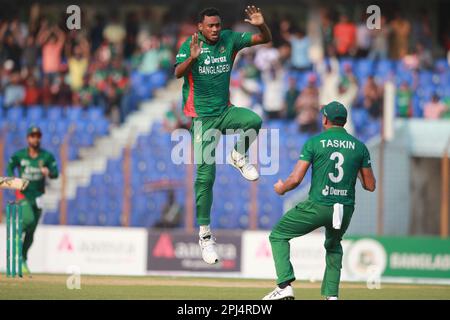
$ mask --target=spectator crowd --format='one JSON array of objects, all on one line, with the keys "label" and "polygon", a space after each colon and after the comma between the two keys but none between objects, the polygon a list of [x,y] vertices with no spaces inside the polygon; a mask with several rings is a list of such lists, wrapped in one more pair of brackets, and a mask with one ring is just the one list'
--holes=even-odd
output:
[{"label": "spectator crowd", "polygon": [[[334,13],[326,8],[321,8],[319,23],[322,54],[315,54],[313,42],[304,27],[298,21],[285,17],[271,23],[271,30],[275,31],[273,43],[260,47],[246,49],[239,58],[232,82],[232,101],[237,105],[250,105],[268,118],[290,119],[297,122],[300,131],[314,133],[320,130],[319,114],[320,106],[333,100],[338,100],[351,110],[346,128],[350,133],[356,133],[353,124],[352,113],[361,110],[368,115],[369,121],[376,121],[382,116],[385,81],[392,80],[396,85],[396,113],[398,117],[450,118],[449,77],[448,61],[445,61],[443,52],[450,52],[450,44],[447,38],[441,40],[437,51],[432,41],[433,37],[429,14],[422,12],[417,20],[406,19],[402,14],[394,14],[392,18],[380,17],[381,28],[372,30],[367,27],[365,14],[357,21],[352,21],[347,13]],[[414,100],[414,94],[424,83],[429,91],[419,99]],[[370,72],[355,74],[358,62],[362,65],[370,65]],[[420,103],[420,113],[413,107],[413,103]],[[242,27],[238,23],[233,29],[242,31]],[[438,76],[439,85],[433,85]],[[403,69],[408,77],[401,75]],[[380,72],[375,73],[376,66]]]},{"label": "spectator crowd", "polygon": [[[421,85],[420,73],[448,72],[448,63],[437,68],[435,58],[450,51],[450,39],[438,37],[440,51],[435,48],[429,13],[421,12],[417,19],[407,19],[401,14],[394,14],[390,17],[381,16],[381,29],[370,30],[366,25],[366,14],[356,21],[346,12],[336,13],[322,7],[317,21],[320,31],[320,47],[322,54],[314,54],[317,45],[311,35],[308,19],[294,19],[272,13],[265,15],[273,34],[273,42],[244,50],[238,55],[231,80],[231,100],[235,105],[251,107],[267,118],[288,119],[298,122],[299,131],[315,133],[320,129],[319,112],[321,105],[332,100],[340,101],[349,108],[365,110],[371,119],[377,120],[382,114],[385,81],[390,78],[389,71],[384,78],[369,72],[362,77],[356,73],[354,61],[386,61],[390,59],[400,63],[412,76],[397,83],[396,104],[398,117],[423,116],[427,118],[449,117],[449,92],[432,91],[419,101],[423,106],[423,114],[416,114],[414,93]],[[4,110],[17,106],[26,107],[36,105],[70,107],[102,106],[106,114],[116,123],[123,121],[129,111],[127,98],[133,73],[150,74],[162,70],[169,76],[173,70],[174,56],[182,42],[197,29],[194,18],[180,19],[172,9],[157,16],[147,5],[141,10],[130,10],[121,15],[114,10],[108,14],[92,14],[84,20],[82,30],[67,30],[64,19],[59,20],[45,14],[39,4],[31,5],[28,21],[24,22],[15,17],[0,20],[0,104]],[[250,26],[239,19],[234,24],[227,22],[236,31],[254,31]],[[180,111],[178,107],[171,109],[169,123],[180,123]],[[351,118],[346,128],[351,132],[355,131]]]},{"label": "spectator crowd", "polygon": [[[16,106],[27,107],[38,105],[46,107],[56,106],[63,107],[78,107],[101,106],[108,117],[115,123],[123,121],[128,110],[126,97],[130,86],[130,79],[133,72],[149,74],[161,69],[170,70],[174,44],[170,42],[171,38],[159,36],[150,24],[140,23],[138,14],[133,12],[127,15],[122,23],[116,11],[106,17],[98,13],[79,30],[67,30],[64,18],[59,21],[48,17],[40,11],[38,4],[31,6],[29,21],[23,22],[16,17],[0,20],[0,105],[4,111]],[[142,21],[152,21],[148,11],[143,12]]]}]

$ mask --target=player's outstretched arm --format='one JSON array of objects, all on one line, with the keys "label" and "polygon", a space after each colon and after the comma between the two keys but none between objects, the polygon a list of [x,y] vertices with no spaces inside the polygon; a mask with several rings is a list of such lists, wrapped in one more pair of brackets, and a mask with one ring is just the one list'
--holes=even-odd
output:
[{"label": "player's outstretched arm", "polygon": [[244,20],[244,21],[249,23],[259,29],[260,33],[252,35],[251,44],[254,45],[262,44],[270,42],[272,40],[272,36],[270,30],[264,20],[264,18],[260,9],[253,6],[249,6],[244,10],[248,18]]},{"label": "player's outstretched arm", "polygon": [[358,178],[360,179],[362,187],[366,190],[371,192],[375,191],[376,187],[376,180],[373,173],[372,168],[368,167],[370,168],[361,168],[359,172],[358,173]]},{"label": "player's outstretched arm", "polygon": [[191,68],[192,64],[196,61],[199,56],[200,55],[203,43],[202,41],[198,42],[198,33],[196,33],[192,35],[192,39],[190,45],[190,54],[188,58],[184,61],[176,66],[175,70],[175,74],[176,78],[180,78],[187,74]]},{"label": "player's outstretched arm", "polygon": [[283,195],[287,192],[296,188],[302,181],[310,165],[310,162],[302,160],[299,160],[294,168],[292,172],[289,176],[284,182],[280,179],[278,181],[274,186],[274,191],[280,195]]}]

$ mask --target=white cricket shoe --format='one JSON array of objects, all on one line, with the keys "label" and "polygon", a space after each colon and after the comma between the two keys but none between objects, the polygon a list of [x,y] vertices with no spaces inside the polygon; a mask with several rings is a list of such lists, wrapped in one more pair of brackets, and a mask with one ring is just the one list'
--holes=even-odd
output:
[{"label": "white cricket shoe", "polygon": [[216,250],[216,244],[215,239],[212,235],[211,233],[208,234],[200,236],[199,242],[200,248],[201,246],[202,257],[205,262],[209,264],[215,264],[219,262],[219,258],[218,254]]},{"label": "white cricket shoe", "polygon": [[334,296],[330,296],[325,298],[327,299],[325,300],[338,300],[338,297]]},{"label": "white cricket shoe", "polygon": [[294,300],[294,292],[292,286],[289,285],[283,289],[279,288],[278,286],[271,292],[264,297],[263,300]]},{"label": "white cricket shoe", "polygon": [[248,158],[244,155],[242,155],[235,150],[233,149],[228,159],[229,164],[230,164],[240,171],[240,172],[244,178],[250,181],[254,181],[258,179],[259,178],[259,174],[256,168],[251,164],[249,162]]}]

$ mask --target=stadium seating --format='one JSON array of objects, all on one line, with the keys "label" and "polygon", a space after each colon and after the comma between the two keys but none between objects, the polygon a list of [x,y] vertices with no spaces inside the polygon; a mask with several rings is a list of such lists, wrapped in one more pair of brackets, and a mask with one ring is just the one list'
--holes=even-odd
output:
[{"label": "stadium seating", "polygon": [[[131,153],[131,226],[151,227],[160,219],[162,209],[167,199],[167,189],[148,190],[149,184],[166,179],[177,182],[181,185],[175,188],[175,195],[178,202],[183,206],[186,193],[186,165],[174,165],[170,158],[173,143],[170,139],[170,134],[164,131],[161,122],[153,125],[150,134],[139,136]],[[102,110],[98,107],[92,107],[85,110],[73,107],[65,110],[56,106],[44,109],[38,105],[26,109],[14,108],[0,115],[0,128],[8,126],[6,158],[19,145],[25,145],[24,133],[30,122],[37,122],[44,129],[44,145],[59,157],[58,151],[65,133],[74,125],[76,134],[72,138],[69,150],[69,159],[75,159],[80,147],[91,145],[96,137],[107,134],[109,122],[104,118]],[[78,188],[75,199],[70,200],[68,206],[68,223],[74,225],[120,226],[123,207],[123,155],[116,159],[110,159],[105,172],[93,175],[89,185]],[[299,132],[295,121],[277,120],[264,120],[263,128],[279,129],[280,147],[279,171],[274,175],[262,175],[257,185],[258,225],[259,229],[270,229],[283,213],[283,199],[273,192],[273,185],[279,177],[286,178],[297,160],[301,149],[309,135]],[[244,180],[236,170],[228,165],[217,165],[214,189],[215,199],[212,210],[212,228],[244,229],[249,227],[250,183]],[[373,61],[365,59],[340,61],[341,69],[345,63],[352,67],[360,85],[372,74],[380,83],[394,76],[397,87],[404,81],[412,85],[414,80],[412,72],[400,62],[388,60]],[[413,92],[413,117],[422,117],[424,104],[429,100],[434,91],[448,97],[450,92],[450,71],[445,60],[438,60],[435,70],[418,72],[418,89]],[[134,72],[131,76],[130,110],[135,109],[140,101],[152,98],[154,89],[164,86],[167,81],[167,75],[161,71],[151,75],[145,75]],[[365,142],[380,132],[380,123],[371,117],[365,109],[356,104],[351,111],[357,137]],[[306,86],[309,72],[290,71],[289,76],[295,77],[299,90]],[[59,217],[57,211],[45,214],[45,223],[59,223]],[[233,146],[227,140],[226,153]],[[310,173],[305,178],[306,186],[310,179]],[[262,142],[270,147],[270,141]],[[316,74],[318,83],[321,78]]]},{"label": "stadium seating", "polygon": [[[167,199],[167,189],[147,190],[151,183],[166,179],[180,184],[175,190],[175,195],[178,202],[183,206],[186,193],[185,184],[186,165],[174,165],[170,159],[172,144],[170,140],[170,134],[164,131],[161,124],[157,124],[152,127],[150,134],[139,136],[131,154],[131,185],[132,193],[131,200],[132,204],[130,226],[150,227],[160,219],[162,209]],[[121,224],[121,220],[123,201],[123,155],[117,159],[109,160],[106,172],[92,176],[89,186],[78,188],[76,199],[69,201],[68,210],[68,223],[75,225],[88,225],[117,226]],[[249,227],[250,183],[244,180],[236,170],[228,165],[217,165],[216,182],[214,188],[215,199],[212,210],[212,227],[230,229],[244,229]],[[258,184],[257,200],[260,205],[258,227],[262,229],[268,229],[277,221],[283,212],[283,199],[273,193],[273,185],[280,176],[286,177],[297,160],[301,147],[309,136],[297,132],[296,127],[289,122],[275,120],[267,122],[265,126],[271,128],[279,128],[281,132],[289,132],[289,136],[280,135],[281,154],[279,174],[270,176],[262,176]],[[45,223],[57,223],[57,214],[46,215]],[[232,149],[233,144],[227,141],[225,148],[226,154]],[[310,179],[308,174],[306,182]]]},{"label": "stadium seating", "polygon": [[[72,107],[65,109],[56,106],[47,108],[39,105],[28,107],[16,107],[8,109],[4,113],[0,112],[0,126],[5,140],[4,153],[4,161],[7,162],[12,154],[19,149],[26,147],[26,131],[30,125],[38,125],[41,129],[43,133],[42,142],[42,147],[53,153],[60,167],[61,162],[60,153],[60,148],[64,138],[69,131],[70,126],[74,126],[75,130],[70,141],[68,155],[70,161],[76,159],[80,148],[93,145],[95,138],[107,134],[109,129],[109,120],[106,119],[101,108],[95,106],[89,107],[85,110],[78,107]],[[13,200],[13,193],[5,192],[6,200]],[[58,218],[55,213],[53,218],[50,212],[50,220]]]},{"label": "stadium seating", "polygon": [[[440,59],[436,61],[433,70],[421,70],[417,72],[417,76],[415,76],[413,71],[409,68],[401,61],[386,59],[376,61],[367,59],[359,59],[347,58],[339,60],[340,72],[342,74],[345,65],[350,65],[359,84],[359,90],[358,97],[362,98],[363,86],[368,76],[374,76],[377,82],[381,85],[388,79],[393,79],[398,88],[404,81],[412,88],[413,94],[413,117],[423,117],[423,110],[424,106],[431,98],[434,93],[438,94],[441,97],[450,97],[450,67],[445,59]],[[285,88],[288,87],[287,79],[290,77],[296,79],[298,89],[301,90],[307,85],[308,74],[314,74],[317,78],[317,84],[321,83],[320,75],[314,72],[302,71],[290,71],[286,80]],[[353,108],[360,107],[359,103],[360,99],[358,99]],[[360,138],[365,139],[366,135],[362,132]],[[366,119],[363,121],[374,121],[374,119]],[[358,122],[354,126],[361,126]],[[413,86],[417,86],[416,91]]]},{"label": "stadium seating", "polygon": [[77,158],[79,148],[90,146],[94,143],[95,138],[107,134],[109,126],[109,120],[106,119],[101,108],[95,106],[89,107],[85,110],[75,106],[64,109],[60,107],[51,107],[47,108],[37,105],[30,107],[16,107],[8,109],[5,116],[0,116],[0,128],[4,128],[5,139],[10,142],[5,145],[5,159],[9,159],[10,155],[19,148],[26,146],[26,130],[31,125],[39,125],[43,133],[43,139],[42,143],[43,147],[53,152],[59,163],[59,148],[64,138],[69,131],[69,128],[74,127],[74,133],[71,137],[70,143],[69,160],[73,160]]}]

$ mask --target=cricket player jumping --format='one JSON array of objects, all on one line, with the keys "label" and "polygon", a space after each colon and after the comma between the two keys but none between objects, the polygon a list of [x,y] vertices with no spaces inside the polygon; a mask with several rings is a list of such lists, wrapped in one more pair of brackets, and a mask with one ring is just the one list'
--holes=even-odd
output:
[{"label": "cricket player jumping", "polygon": [[[215,178],[215,160],[206,161],[202,156],[204,150],[212,150],[211,157],[215,158],[215,148],[218,142],[218,137],[211,139],[205,139],[204,134],[213,129],[222,134],[226,133],[227,129],[242,130],[240,137],[227,161],[232,165],[248,180],[253,181],[258,179],[259,175],[255,167],[249,163],[246,153],[261,127],[262,121],[258,115],[249,109],[233,106],[229,100],[229,88],[231,71],[237,52],[243,48],[266,43],[271,41],[272,37],[259,8],[250,5],[245,11],[248,17],[245,21],[258,28],[261,33],[255,34],[247,32],[241,33],[228,30],[222,30],[220,14],[217,9],[211,8],[205,9],[199,14],[198,31],[183,43],[176,57],[175,74],[177,78],[184,77],[183,94],[184,113],[188,116],[194,118],[190,129],[193,141],[195,155],[197,166],[197,174],[194,187],[196,196],[196,218],[200,227],[199,236],[199,241],[204,261],[209,264],[215,264],[220,260],[216,250],[216,243],[210,228],[210,212],[213,200],[213,186]],[[256,134],[247,136],[243,133],[253,130]]]},{"label": "cricket player jumping", "polygon": [[294,299],[294,293],[291,284],[295,279],[293,268],[290,262],[290,247],[289,240],[306,234],[320,227],[325,227],[326,268],[321,288],[321,294],[329,300],[337,300],[338,296],[343,253],[341,245],[341,240],[349,225],[354,210],[356,181],[358,177],[364,189],[373,192],[376,184],[371,167],[370,155],[366,146],[343,129],[347,119],[347,111],[341,103],[334,101],[322,107],[322,123],[325,131],[320,134],[309,139],[305,144],[301,153],[300,158],[291,174],[284,182],[280,180],[274,185],[275,192],[282,195],[298,186],[302,181],[310,165],[312,165],[312,179],[308,199],[298,204],[284,215],[273,229],[269,238],[271,243],[277,276],[277,287],[262,299],[267,300]]},{"label": "cricket player jumping", "polygon": [[23,274],[30,273],[27,263],[27,254],[32,244],[35,231],[41,215],[42,209],[41,197],[45,191],[45,180],[47,177],[53,179],[58,177],[58,170],[55,158],[51,153],[41,148],[40,145],[42,134],[40,128],[31,125],[27,132],[27,137],[28,147],[20,150],[13,154],[8,163],[7,172],[8,176],[12,177],[16,168],[19,170],[19,177],[27,180],[30,182],[24,191],[18,195],[18,199],[22,198],[21,203],[23,215],[23,232],[25,233],[22,252],[23,259],[22,270]]}]

